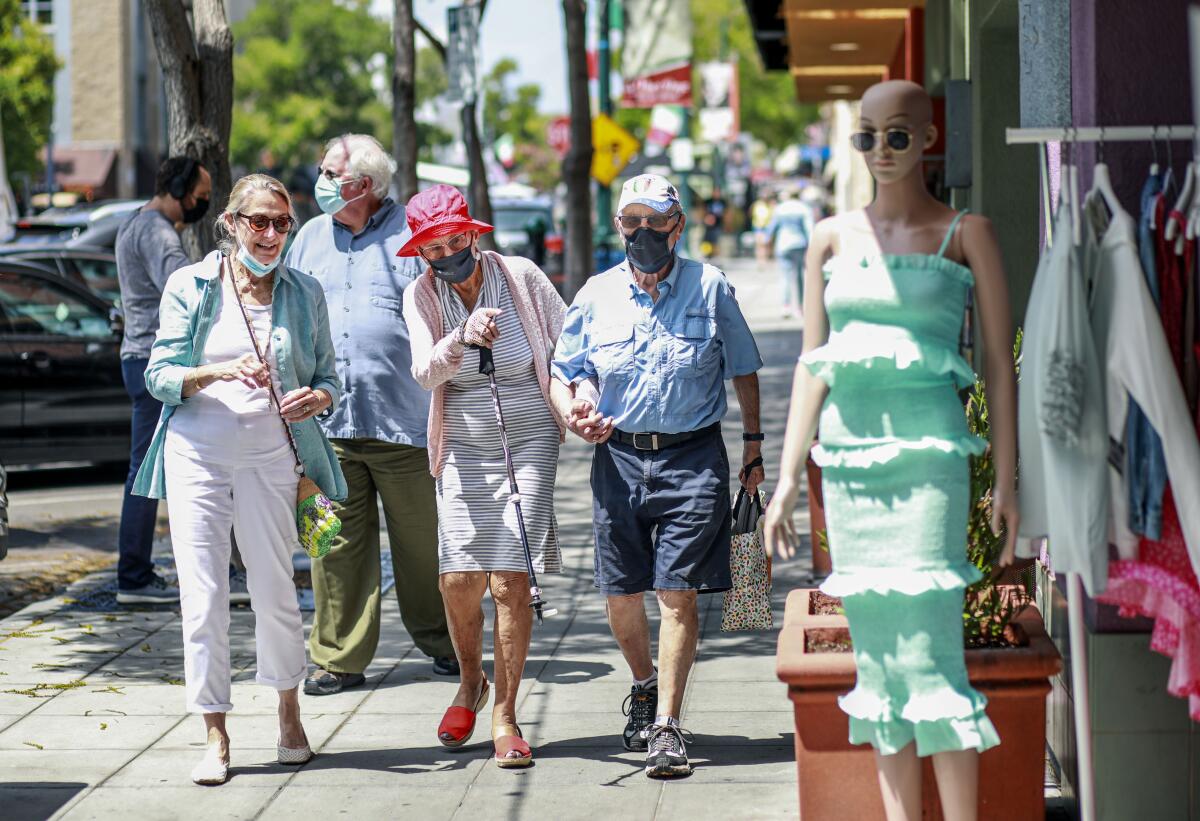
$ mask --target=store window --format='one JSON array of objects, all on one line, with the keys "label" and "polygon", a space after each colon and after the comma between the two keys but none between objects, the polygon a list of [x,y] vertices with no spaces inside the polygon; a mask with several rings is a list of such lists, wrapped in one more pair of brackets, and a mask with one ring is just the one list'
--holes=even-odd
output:
[{"label": "store window", "polygon": [[52,9],[54,0],[21,0],[20,5],[23,16],[29,19],[45,26],[49,26],[53,24],[53,11]]}]

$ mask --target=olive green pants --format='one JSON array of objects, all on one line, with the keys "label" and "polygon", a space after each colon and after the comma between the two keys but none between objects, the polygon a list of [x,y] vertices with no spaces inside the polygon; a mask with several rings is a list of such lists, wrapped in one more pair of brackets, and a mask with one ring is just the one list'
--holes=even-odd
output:
[{"label": "olive green pants", "polygon": [[332,444],[348,484],[348,498],[334,509],[344,525],[329,554],[312,562],[315,611],[309,645],[312,662],[326,670],[343,673],[362,673],[375,656],[380,633],[381,601],[380,535],[378,506],[381,500],[388,532],[401,619],[419,649],[430,657],[454,656],[438,582],[438,539],[435,488],[425,449],[370,439],[333,439]]}]

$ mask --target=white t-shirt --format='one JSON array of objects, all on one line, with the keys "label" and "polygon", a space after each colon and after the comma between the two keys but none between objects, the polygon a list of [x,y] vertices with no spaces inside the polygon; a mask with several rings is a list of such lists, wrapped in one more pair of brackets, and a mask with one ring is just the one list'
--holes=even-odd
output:
[{"label": "white t-shirt", "polygon": [[[186,400],[172,416],[169,433],[174,433],[178,444],[186,446],[197,455],[227,463],[278,455],[279,448],[289,448],[282,420],[267,388],[251,388],[239,380],[215,382]],[[207,365],[229,361],[255,351],[231,281],[224,277],[218,315],[207,339],[200,364]],[[282,397],[275,352],[271,346],[272,330],[272,306],[244,304],[260,348],[264,348],[276,394]]]}]

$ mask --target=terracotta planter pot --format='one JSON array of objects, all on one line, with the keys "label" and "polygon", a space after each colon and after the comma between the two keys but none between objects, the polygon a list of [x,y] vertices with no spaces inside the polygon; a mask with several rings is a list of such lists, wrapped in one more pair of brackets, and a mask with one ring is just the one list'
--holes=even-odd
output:
[{"label": "terracotta planter pot", "polygon": [[[848,744],[848,718],[837,705],[837,697],[850,691],[856,679],[852,652],[810,652],[810,641],[849,635],[845,617],[812,615],[809,589],[796,589],[789,595],[777,651],[777,676],[787,684],[794,710],[800,817],[804,821],[867,820],[884,818],[872,747]],[[1043,819],[1046,697],[1050,690],[1049,677],[1061,669],[1061,657],[1045,632],[1039,613],[1031,605],[1015,622],[1028,639],[1026,646],[1001,649],[967,650],[966,657],[970,682],[989,699],[987,711],[1000,736],[1001,744],[980,756],[979,819]],[[923,760],[923,821],[943,821],[930,759]]]}]

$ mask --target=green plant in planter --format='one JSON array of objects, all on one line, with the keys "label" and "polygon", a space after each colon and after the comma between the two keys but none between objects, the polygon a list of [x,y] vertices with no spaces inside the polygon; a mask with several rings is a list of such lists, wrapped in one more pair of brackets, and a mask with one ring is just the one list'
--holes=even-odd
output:
[{"label": "green plant in planter", "polygon": [[[1034,594],[1034,569],[1030,568],[1018,575],[1018,584],[997,584],[1001,569],[995,566],[1005,544],[1006,533],[994,534],[991,528],[992,506],[992,491],[995,480],[995,469],[990,448],[979,456],[970,458],[970,493],[975,502],[969,512],[967,547],[969,561],[982,571],[983,579],[967,588],[963,617],[964,623],[964,641],[967,647],[1005,644],[1005,631],[1013,619],[1032,602]],[[990,420],[983,379],[978,377],[968,396],[966,411],[969,431],[990,440]],[[1013,353],[1015,369],[1019,375],[1022,336],[1018,331]]]}]

